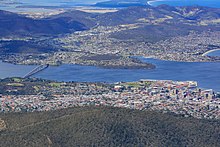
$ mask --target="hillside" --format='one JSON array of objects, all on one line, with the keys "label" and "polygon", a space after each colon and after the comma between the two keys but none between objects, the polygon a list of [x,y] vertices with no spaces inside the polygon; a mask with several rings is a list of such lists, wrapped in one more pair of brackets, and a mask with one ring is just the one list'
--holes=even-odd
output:
[{"label": "hillside", "polygon": [[[101,26],[115,26],[125,24],[137,24],[143,26],[136,29],[132,29],[133,33],[137,32],[143,37],[147,37],[142,34],[147,34],[151,35],[156,33],[160,35],[168,33],[168,37],[170,36],[185,35],[191,30],[200,31],[205,29],[209,31],[210,27],[214,30],[220,29],[219,28],[220,9],[216,8],[209,8],[196,6],[194,7],[173,7],[165,5],[160,6],[156,7],[147,6],[131,7],[123,9],[119,9],[119,11],[113,13],[97,14],[86,13],[81,11],[72,10],[56,15],[41,19],[36,19],[28,18],[22,15],[0,10],[0,30],[1,32],[0,37],[3,37],[12,35],[16,36],[27,35],[37,36],[38,35],[52,35],[63,34],[72,32],[77,31],[87,30],[93,27],[98,24]],[[172,34],[173,30],[180,33]],[[152,27],[150,31],[148,27]],[[123,32],[123,33],[127,35],[127,32]],[[117,35],[117,36],[121,36],[121,33]]]},{"label": "hillside", "polygon": [[124,7],[137,6],[143,6],[147,5],[146,1],[144,0],[111,0],[109,1],[99,2],[94,5],[94,6],[99,7],[106,7],[115,8],[119,7],[120,8]]},{"label": "hillside", "polygon": [[[86,22],[86,20],[84,17],[85,15],[82,16],[83,22],[80,22],[80,19],[73,19],[73,17],[67,17],[62,16],[54,18],[40,19],[34,19],[25,17],[25,16],[14,13],[9,12],[0,10],[0,37],[4,37],[15,36],[19,37],[20,35],[21,37],[28,36],[33,36],[35,37],[41,35],[41,36],[46,35],[54,35],[73,32],[74,31],[80,31],[88,29]],[[72,16],[73,16],[81,17],[80,13],[85,14],[82,12],[78,11],[74,11],[73,13],[72,11]]]},{"label": "hillside", "polygon": [[125,109],[105,107],[79,107],[77,108],[72,108],[60,110],[45,112],[21,113],[16,113],[0,114],[0,118],[5,122],[7,129],[0,133],[0,147],[17,146],[85,146],[180,146],[219,146],[220,138],[220,121],[200,120],[192,118],[184,118],[179,116],[175,116],[171,114],[165,114],[148,111],[140,111]]},{"label": "hillside", "polygon": [[[13,63],[26,64],[51,64],[56,65],[62,63],[68,63],[98,66],[113,67],[132,67],[137,64],[129,59],[129,56],[149,56],[164,60],[187,61],[196,61],[200,62],[209,61],[219,61],[220,58],[200,56],[207,51],[219,46],[218,42],[220,26],[220,9],[195,6],[187,7],[174,7],[166,5],[161,5],[157,7],[145,6],[131,7],[120,9],[116,12],[100,14],[92,13],[88,13],[76,10],[69,10],[63,13],[57,15],[53,15],[46,18],[37,19],[27,18],[24,16],[4,11],[0,11],[0,37],[13,38],[10,40],[4,39],[0,40],[0,55],[1,60]],[[112,54],[116,54],[122,57],[127,57],[116,60],[98,62],[91,60],[83,60],[83,57],[95,56],[98,54]],[[6,54],[16,54],[16,57],[9,56]],[[185,56],[181,56],[181,52],[186,52]],[[62,59],[57,52],[62,52]],[[31,54],[36,56],[28,56]],[[24,38],[28,36],[30,38]]]},{"label": "hillside", "polygon": [[[219,28],[220,9],[216,8],[196,7],[173,7],[165,5],[160,6],[156,7],[147,6],[131,7],[123,9],[119,9],[119,11],[113,13],[97,14],[93,14],[74,10],[70,10],[60,14],[48,17],[49,18],[36,19],[28,18],[22,15],[17,14],[5,11],[0,11],[0,30],[1,32],[0,37],[15,36],[22,36],[26,35],[31,36],[36,36],[64,34],[72,32],[77,31],[87,30],[99,24],[99,26],[112,26],[132,24],[138,25],[138,28],[124,31],[115,34],[114,36],[119,39],[122,36],[133,37],[135,36],[138,40],[140,37],[144,38],[148,38],[152,35],[156,34],[158,38],[160,35],[165,36],[160,38],[162,39],[175,36],[188,34],[191,30],[198,31],[213,30],[218,30]],[[163,34],[167,34],[167,36],[162,35]],[[134,34],[136,35],[129,35]]]},{"label": "hillside", "polygon": [[217,31],[220,29],[219,25],[220,15],[220,9],[215,8],[197,7],[199,6],[191,7],[175,7],[163,5],[156,7],[147,6],[141,7],[130,7],[126,9],[123,9],[117,12],[113,13],[108,13],[101,15],[97,16],[98,23],[105,26],[109,26],[124,25],[132,24],[136,27],[134,29],[130,29],[118,32],[112,34],[111,37],[122,40],[144,41],[147,42],[155,42],[173,37],[180,36],[187,36],[190,32],[194,32],[199,33],[207,31]]}]

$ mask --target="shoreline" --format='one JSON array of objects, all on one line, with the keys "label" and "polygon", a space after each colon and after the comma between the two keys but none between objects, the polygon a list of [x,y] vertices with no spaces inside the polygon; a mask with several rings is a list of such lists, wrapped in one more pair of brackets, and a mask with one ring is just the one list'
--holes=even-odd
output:
[{"label": "shoreline", "polygon": [[220,61],[186,61],[172,60],[161,59],[156,57],[150,56],[138,56],[138,58],[153,59],[167,62],[172,62],[187,63],[219,63]]},{"label": "shoreline", "polygon": [[[49,71],[53,71],[58,72],[63,69],[68,68],[74,70],[79,69],[79,70],[87,73],[87,69],[95,71],[91,73],[92,77],[90,76],[80,76],[80,73],[74,72],[72,72],[78,76],[74,78],[70,75],[65,79],[66,78],[58,77],[64,75],[62,74],[56,76],[52,74],[53,78],[48,78],[48,73],[46,73],[46,76],[35,76],[33,77],[39,78],[58,81],[63,81],[70,82],[68,81],[89,82],[104,82],[108,83],[123,82],[129,82],[136,81],[142,79],[149,79],[162,80],[169,79],[167,80],[182,81],[197,81],[199,86],[200,87],[206,89],[212,89],[215,91],[220,91],[220,89],[212,84],[205,84],[203,80],[200,78],[193,78],[197,72],[193,72],[191,78],[187,78],[184,76],[178,76],[175,78],[166,75],[170,72],[165,72],[164,76],[157,72],[162,72],[160,66],[160,62],[155,61],[159,59],[150,58],[143,58],[142,56],[143,60],[145,59],[153,59],[147,62],[156,65],[156,69],[130,69],[110,68],[106,68],[98,66],[85,65],[73,64],[63,64],[60,66],[50,66]],[[9,76],[8,77],[7,72],[3,72],[2,78],[18,77],[22,77],[29,72],[35,68],[36,68],[36,66],[26,65],[18,65],[9,63],[0,61],[3,65],[3,69],[7,67],[11,68],[13,70],[9,70],[15,74],[9,74]],[[114,75],[118,73],[122,75],[120,76],[126,75],[127,72],[132,74],[136,73],[136,70],[140,75],[141,76],[137,76],[129,78],[130,77],[124,78],[115,78],[112,76],[109,77],[108,74],[103,76],[101,75],[96,78],[94,74],[99,74],[104,72],[105,73],[111,72],[112,70]],[[208,83],[212,83],[211,80],[216,80],[212,78],[205,81]],[[22,70],[22,68],[26,69],[25,72],[20,72],[19,73],[20,67]],[[196,66],[192,66],[194,67],[198,66],[196,65],[198,64],[192,64]],[[87,78],[93,78],[95,79],[91,80]],[[156,76],[151,75],[154,73]],[[213,76],[218,77],[216,74]],[[218,66],[218,64],[220,62],[216,62]],[[103,79],[105,76],[106,80]],[[7,64],[11,64],[12,65],[7,65]],[[211,62],[207,62],[208,64]],[[95,72],[97,70],[99,72]],[[146,71],[146,75],[145,77],[145,73]],[[162,69],[165,68],[164,66]],[[17,70],[18,72],[16,75]],[[182,63],[178,64],[179,65]]]}]

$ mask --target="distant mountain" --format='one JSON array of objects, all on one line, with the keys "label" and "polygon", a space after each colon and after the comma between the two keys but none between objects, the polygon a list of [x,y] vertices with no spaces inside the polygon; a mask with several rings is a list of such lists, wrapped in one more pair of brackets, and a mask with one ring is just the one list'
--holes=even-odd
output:
[{"label": "distant mountain", "polygon": [[201,32],[210,30],[211,31],[216,31],[220,30],[220,9],[216,8],[212,8],[200,7],[197,6],[193,7],[174,7],[166,5],[162,5],[157,7],[148,6],[136,7],[130,7],[126,9],[123,9],[117,12],[113,13],[108,13],[98,16],[97,19],[100,25],[109,26],[135,24],[141,26],[136,28],[118,32],[112,34],[112,37],[115,38],[124,40],[145,41],[153,42],[158,41],[162,39],[166,39],[170,37],[181,36],[186,35],[193,31],[200,33]]},{"label": "distant mountain", "polygon": [[108,7],[113,8],[122,7],[120,8],[124,7],[139,6],[143,6],[148,5],[146,1],[144,0],[111,0],[109,1],[99,2],[94,5],[94,6],[99,7]]},{"label": "distant mountain", "polygon": [[[46,20],[54,21],[55,20],[62,20],[64,22],[77,22],[83,24],[84,28],[84,29],[88,29],[95,26],[97,23],[94,18],[98,14],[88,13],[84,12],[75,10],[71,10],[67,11],[63,13],[56,15],[54,15],[50,17],[45,19]],[[74,24],[72,27],[74,28]]]},{"label": "distant mountain", "polygon": [[0,11],[0,37],[14,37],[23,38],[27,36],[35,38],[39,37],[40,41],[38,40],[20,40],[4,41],[0,41],[0,54],[17,53],[41,53],[52,52],[62,50],[62,48],[57,48],[46,42],[41,41],[46,37],[56,36],[62,34],[71,33],[71,32],[87,30],[96,25],[96,21],[92,20],[93,14],[91,14],[79,11],[68,11],[64,13],[46,18],[42,19],[36,19],[28,18],[22,15],[5,11]]},{"label": "distant mountain", "polygon": [[151,111],[141,111],[125,109],[105,107],[80,107],[78,108],[71,108],[60,110],[45,112],[21,113],[11,113],[5,114],[1,113],[0,116],[2,124],[2,130],[0,133],[0,147],[17,146],[33,146],[31,147],[38,146],[132,146],[173,146],[183,147],[187,146],[191,147],[196,146],[220,146],[220,122],[212,120],[200,120],[193,118],[186,118],[179,116],[175,116],[171,114],[164,114]]},{"label": "distant mountain", "polygon": [[[0,37],[13,36],[22,37],[26,36],[37,37],[52,36],[69,33],[76,31],[88,30],[96,26],[115,26],[117,27],[122,25],[129,26],[138,26],[121,31],[117,31],[111,34],[110,37],[120,40],[128,40],[148,42],[155,42],[177,36],[182,36],[187,35],[191,32],[195,32],[200,33],[204,31],[220,31],[220,8],[211,8],[195,6],[187,7],[174,7],[166,5],[161,5],[157,7],[147,6],[130,7],[123,9],[119,9],[117,12],[100,14],[82,12],[82,11],[71,10],[60,14],[41,19],[34,19],[13,13],[4,11],[0,11]],[[37,42],[29,42],[26,48],[26,42],[4,42],[1,43],[1,49],[0,53],[10,53],[14,52],[16,53],[29,52],[27,53],[36,52],[49,52],[50,50],[48,46]],[[53,48],[53,51],[58,50]]]},{"label": "distant mountain", "polygon": [[[157,7],[146,6],[136,7],[130,7],[125,9],[121,9],[118,11],[113,13],[97,14],[93,14],[80,11],[68,11],[61,14],[55,15],[48,18],[40,19],[34,19],[28,18],[24,16],[9,12],[4,11],[0,11],[0,36],[8,36],[13,35],[17,36],[22,35],[30,35],[34,36],[39,35],[54,35],[67,33],[75,31],[80,31],[89,29],[93,27],[98,24],[105,26],[113,26],[125,24],[130,24],[141,23],[148,28],[148,27],[152,27],[152,29],[158,30],[162,33],[167,33],[172,27],[177,29],[178,31],[183,32],[189,30],[189,29],[194,30],[196,25],[197,30],[204,29],[204,26],[198,26],[199,23],[209,23],[205,26],[211,24],[213,29],[215,29],[215,27],[220,28],[215,24],[218,24],[220,17],[220,9],[215,8],[197,7],[174,7],[166,5],[162,5]],[[158,33],[159,31],[153,32]]]},{"label": "distant mountain", "polygon": [[[58,17],[53,17],[45,19],[37,19],[39,20],[28,18],[24,16],[9,12],[0,10],[0,35],[1,37],[6,36],[12,36],[10,35],[17,36],[25,36],[50,35],[54,35],[72,32],[75,31],[80,31],[84,30],[89,29],[90,26],[92,26],[89,19],[88,18],[89,24],[87,27],[87,19],[83,16],[85,16],[85,13],[80,11],[72,11],[72,15],[71,17],[61,15]],[[82,18],[82,23],[78,18]]]},{"label": "distant mountain", "polygon": [[116,25],[132,23],[140,23],[141,20],[147,24],[149,22],[147,21],[152,21],[160,19],[166,19],[159,24],[168,22],[171,27],[173,24],[196,23],[203,20],[220,19],[220,9],[216,8],[196,7],[174,7],[166,5],[161,5],[157,7],[147,6],[135,7],[131,7],[124,9],[122,9],[114,13],[107,13],[100,15],[98,15],[97,19],[100,23],[102,25],[112,26]]}]

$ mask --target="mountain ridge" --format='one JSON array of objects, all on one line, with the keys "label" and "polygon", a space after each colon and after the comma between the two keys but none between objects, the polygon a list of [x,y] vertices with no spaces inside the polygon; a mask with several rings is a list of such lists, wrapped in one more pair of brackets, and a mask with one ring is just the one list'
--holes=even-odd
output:
[{"label": "mountain ridge", "polygon": [[131,7],[119,10],[119,11],[111,13],[99,14],[95,14],[74,10],[51,16],[46,18],[38,19],[33,19],[14,13],[1,10],[0,13],[0,25],[1,37],[17,35],[17,36],[28,35],[34,36],[39,35],[53,35],[69,33],[71,32],[87,30],[97,25],[97,24],[105,26],[111,26],[134,23],[140,23],[140,19],[148,19],[144,21],[158,21],[164,19],[160,24],[169,23],[170,27],[176,23],[181,24],[194,23],[202,21],[211,20],[216,20],[220,19],[220,9],[216,8],[209,8],[197,6],[185,7],[174,7],[166,5],[161,5],[157,7],[147,6]]},{"label": "mountain ridge", "polygon": [[[4,11],[0,11],[0,29],[1,33],[0,35],[1,37],[10,36],[23,36],[21,37],[28,36],[33,36],[50,35],[48,36],[54,35],[68,33],[75,31],[80,31],[88,29],[88,28],[84,23],[79,20],[73,19],[66,17],[61,16],[59,17],[54,17],[39,19],[34,19],[26,17],[25,16],[10,12]],[[84,12],[78,11],[74,11],[72,15],[74,15],[74,13],[77,13],[77,15],[84,14]],[[84,22],[86,22],[86,19],[84,19]]]}]

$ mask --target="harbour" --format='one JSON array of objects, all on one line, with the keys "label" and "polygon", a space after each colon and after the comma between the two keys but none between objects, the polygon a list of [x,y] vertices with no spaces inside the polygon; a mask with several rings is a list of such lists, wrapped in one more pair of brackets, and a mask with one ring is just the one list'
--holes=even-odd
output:
[{"label": "harbour", "polygon": [[[128,82],[131,81],[137,81],[141,79],[171,80],[184,81],[197,81],[199,86],[203,88],[212,89],[217,90],[215,91],[220,91],[220,62],[184,62],[166,61],[149,58],[141,58],[141,60],[151,63],[156,65],[156,69],[146,70],[148,69],[109,69],[92,66],[87,66],[68,64],[64,64],[60,66],[51,66],[44,70],[32,76],[34,77],[51,80],[62,81],[67,81],[90,82],[105,82],[112,83],[122,81]],[[0,78],[13,77],[22,77],[26,74],[38,66],[30,65],[16,65],[5,63],[0,62]]]}]

